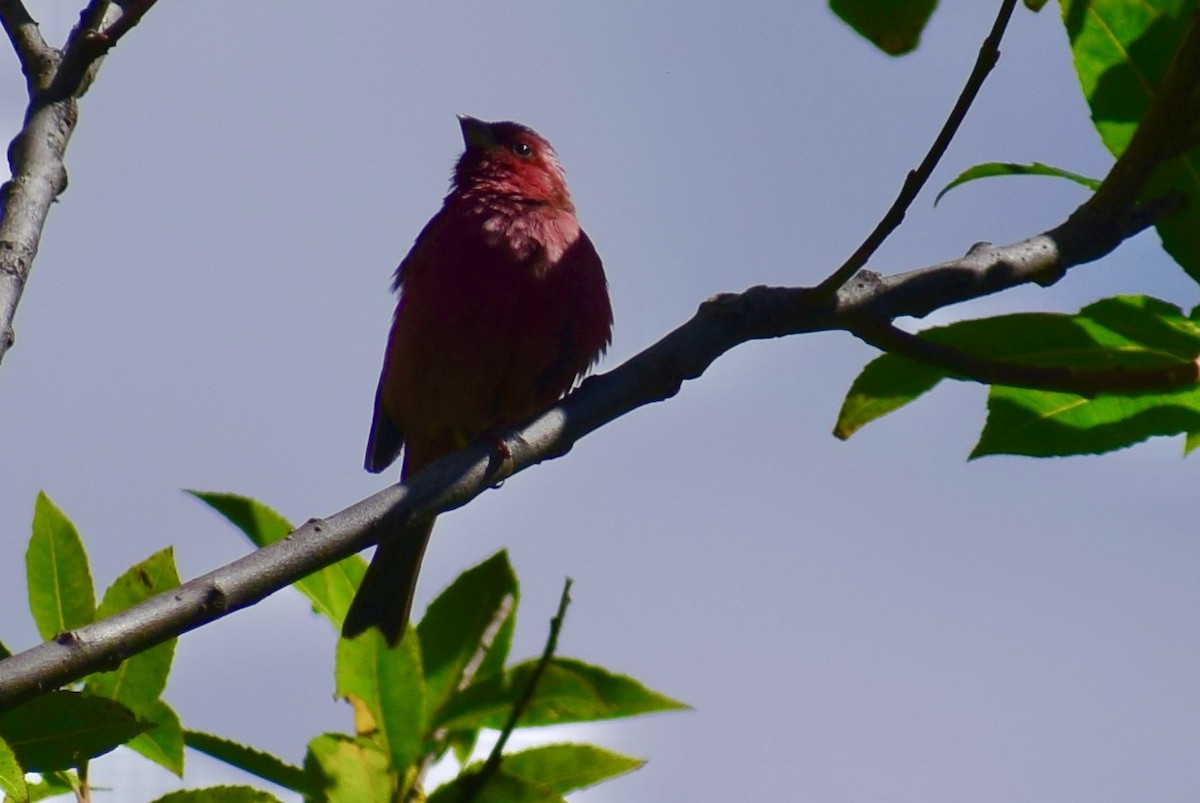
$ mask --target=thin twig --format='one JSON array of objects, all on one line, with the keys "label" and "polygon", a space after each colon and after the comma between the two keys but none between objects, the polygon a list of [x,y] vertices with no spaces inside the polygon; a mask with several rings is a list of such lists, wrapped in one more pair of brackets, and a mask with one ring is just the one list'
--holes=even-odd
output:
[{"label": "thin twig", "polygon": [[114,47],[126,33],[138,24],[143,16],[154,6],[156,0],[134,0],[123,4],[123,12],[120,17],[101,33],[107,41],[107,49]]},{"label": "thin twig", "polygon": [[551,621],[548,635],[542,655],[532,671],[520,696],[513,706],[496,743],[482,767],[464,786],[459,798],[460,803],[470,803],[482,789],[489,778],[498,772],[502,761],[504,749],[512,733],[531,702],[541,678],[552,659],[557,647],[558,639],[570,600],[570,591],[573,581],[569,577],[565,579],[556,615]]},{"label": "thin twig", "polygon": [[999,46],[1016,4],[1016,0],[1002,0],[999,12],[990,32],[982,44],[974,66],[958,99],[939,133],[919,166],[908,173],[895,201],[873,230],[843,265],[817,286],[816,293],[821,298],[830,297],[864,266],[870,258],[903,220],[909,207],[919,193],[948,147],[988,75],[1000,57]]},{"label": "thin twig", "polygon": [[63,156],[78,119],[77,100],[93,80],[101,57],[153,6],[153,0],[131,0],[123,13],[108,0],[91,0],[81,14],[80,21],[70,35],[62,54],[47,45],[21,0],[0,0],[0,21],[12,43],[26,76],[29,100],[22,128],[8,148],[11,179],[0,188],[0,363],[15,340],[14,319],[34,262],[51,205],[65,189],[68,181]]},{"label": "thin twig", "polygon": [[136,25],[155,3],[155,0],[137,0],[116,6],[109,0],[91,0],[80,16],[80,20],[69,36],[51,82],[38,95],[38,103],[53,103],[69,97],[81,97],[87,90],[103,57]]},{"label": "thin twig", "polygon": [[27,89],[30,96],[47,83],[57,64],[59,54],[44,41],[36,22],[31,16],[21,0],[0,0],[0,21],[11,42],[27,81]]}]

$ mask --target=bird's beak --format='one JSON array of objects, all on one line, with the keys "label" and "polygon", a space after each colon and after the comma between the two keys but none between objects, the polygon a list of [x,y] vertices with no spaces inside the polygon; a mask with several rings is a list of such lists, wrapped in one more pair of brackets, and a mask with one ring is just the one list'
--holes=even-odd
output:
[{"label": "bird's beak", "polygon": [[466,149],[487,149],[497,145],[497,140],[490,124],[471,116],[459,114],[458,117]]}]

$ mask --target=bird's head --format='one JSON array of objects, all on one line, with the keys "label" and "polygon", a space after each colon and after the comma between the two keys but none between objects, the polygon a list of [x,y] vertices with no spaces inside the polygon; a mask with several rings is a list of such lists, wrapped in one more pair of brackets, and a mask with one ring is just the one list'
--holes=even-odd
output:
[{"label": "bird's head", "polygon": [[507,196],[528,203],[544,204],[568,211],[573,211],[564,173],[551,144],[530,128],[514,122],[487,122],[461,114],[459,120],[464,140],[465,150],[455,168],[454,183],[459,190]]}]

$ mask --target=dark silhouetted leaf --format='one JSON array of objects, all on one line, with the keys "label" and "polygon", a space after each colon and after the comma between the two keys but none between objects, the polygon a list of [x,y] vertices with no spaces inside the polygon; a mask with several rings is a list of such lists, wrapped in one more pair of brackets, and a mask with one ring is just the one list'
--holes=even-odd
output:
[{"label": "dark silhouetted leaf", "polygon": [[863,37],[875,44],[882,51],[890,55],[901,55],[915,49],[919,42],[920,35],[937,5],[937,0],[830,0],[830,9]]},{"label": "dark silhouetted leaf", "polygon": [[112,700],[71,691],[55,691],[35,698],[16,707],[0,713],[0,735],[14,752],[21,766],[27,771],[41,772],[68,769],[79,765],[83,761],[110,751],[151,727],[148,723],[140,722],[128,708]]}]

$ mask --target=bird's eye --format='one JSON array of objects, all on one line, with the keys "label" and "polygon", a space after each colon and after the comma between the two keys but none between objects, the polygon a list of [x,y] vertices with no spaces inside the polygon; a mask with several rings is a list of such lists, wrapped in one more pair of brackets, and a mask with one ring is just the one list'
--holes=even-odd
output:
[{"label": "bird's eye", "polygon": [[513,153],[522,158],[529,158],[533,156],[533,149],[527,142],[519,141],[511,144],[511,149]]}]

